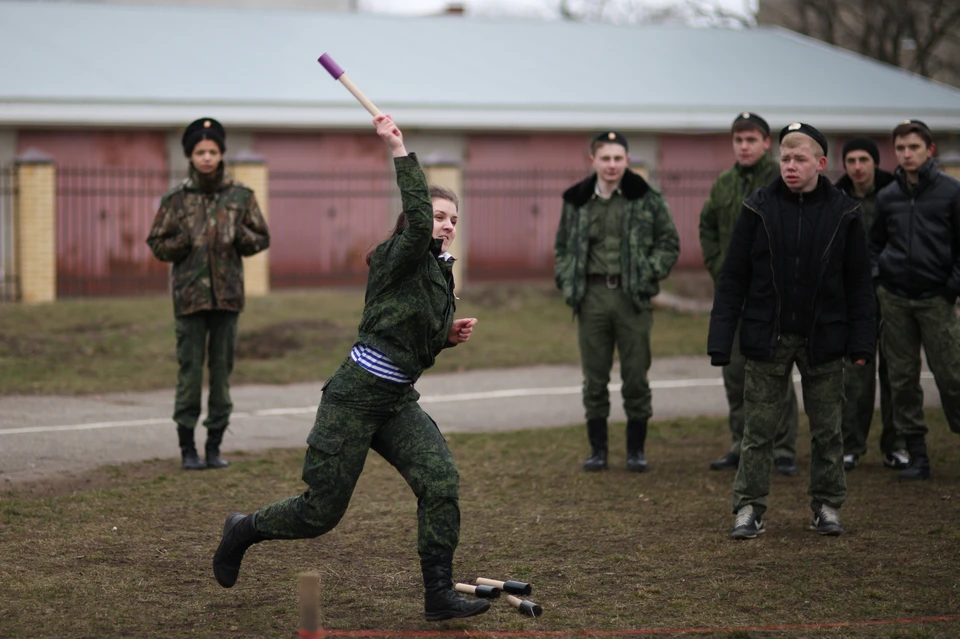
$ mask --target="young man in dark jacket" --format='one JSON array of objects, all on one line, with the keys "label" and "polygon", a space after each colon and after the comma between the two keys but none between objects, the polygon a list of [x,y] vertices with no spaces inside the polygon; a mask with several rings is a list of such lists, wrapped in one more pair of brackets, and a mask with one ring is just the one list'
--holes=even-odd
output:
[{"label": "young man in dark jacket", "polygon": [[[867,439],[874,414],[877,384],[877,373],[879,368],[882,431],[880,445],[884,467],[896,469],[906,468],[909,460],[902,436],[897,433],[893,424],[888,371],[885,355],[880,350],[876,365],[857,366],[845,360],[844,391],[844,404],[842,420],[844,447],[844,469],[849,472],[858,466],[860,458],[867,452]],[[844,144],[842,156],[846,173],[836,183],[837,188],[861,204],[860,215],[866,235],[870,233],[876,218],[877,193],[894,180],[893,175],[879,168],[880,156],[878,145],[868,137],[856,137]],[[878,327],[881,318],[878,311]]]},{"label": "young man in dark jacket", "polygon": [[733,509],[736,515],[732,539],[751,539],[764,531],[773,441],[781,410],[780,405],[795,363],[801,374],[804,403],[811,430],[811,462],[809,488],[813,518],[810,527],[822,534],[837,535],[843,532],[837,512],[846,496],[840,423],[843,393],[843,356],[849,356],[860,366],[872,360],[876,337],[875,314],[865,237],[856,202],[844,195],[819,174],[826,166],[827,141],[822,134],[810,125],[795,122],[781,131],[780,177],[748,198],[736,226],[716,290],[707,347],[713,366],[728,364],[738,323],[741,353],[747,358],[745,385],[745,426],[740,462],[733,490]]},{"label": "young man in dark jacket", "polygon": [[870,234],[870,249],[873,262],[873,275],[884,323],[881,338],[883,351],[888,359],[894,422],[897,430],[904,438],[911,458],[909,467],[899,473],[902,480],[922,480],[930,477],[930,468],[925,439],[927,430],[923,410],[923,395],[919,380],[921,367],[920,350],[922,345],[940,393],[941,404],[951,430],[960,434],[960,326],[954,308],[960,289],[960,181],[940,171],[933,159],[935,149],[932,132],[922,121],[908,120],[894,128],[893,137],[899,165],[895,172],[896,181],[879,192],[877,203],[878,218]]},{"label": "young man in dark jacket", "polygon": [[[756,190],[770,183],[779,173],[778,165],[769,153],[771,140],[769,124],[756,113],[744,112],[736,117],[731,128],[735,166],[721,173],[713,186],[700,214],[699,233],[704,262],[716,285],[736,222],[740,216],[744,199]],[[735,470],[739,463],[744,424],[744,411],[743,404],[745,359],[740,352],[735,339],[730,363],[722,368],[723,381],[729,408],[728,426],[731,434],[731,446],[726,454],[710,463],[710,470]],[[773,449],[775,469],[779,474],[794,476],[798,473],[795,462],[798,421],[798,407],[794,385],[790,384],[783,399],[783,410]]]}]

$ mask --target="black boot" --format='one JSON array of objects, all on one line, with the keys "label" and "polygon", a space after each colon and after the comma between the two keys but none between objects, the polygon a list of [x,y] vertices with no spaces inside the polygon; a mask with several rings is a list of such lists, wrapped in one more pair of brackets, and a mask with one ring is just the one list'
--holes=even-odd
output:
[{"label": "black boot", "polygon": [[627,443],[627,457],[626,466],[628,471],[633,472],[644,472],[648,469],[648,465],[644,455],[644,449],[647,432],[647,420],[628,420],[627,425],[626,437]]},{"label": "black boot", "polygon": [[452,551],[441,555],[429,555],[421,554],[420,559],[425,591],[424,600],[424,609],[426,621],[439,621],[456,618],[468,617],[486,612],[491,607],[488,599],[469,599],[462,597],[453,590],[452,571],[452,559],[453,555]]},{"label": "black boot", "polygon": [[230,463],[220,457],[220,447],[226,428],[215,430],[208,429],[207,439],[205,444],[206,464],[207,468],[224,468],[229,466]]},{"label": "black boot", "polygon": [[607,469],[607,455],[608,451],[607,438],[607,420],[604,418],[588,419],[587,424],[588,437],[591,448],[591,455],[583,462],[583,469],[586,471],[599,471]]},{"label": "black boot", "polygon": [[233,513],[227,519],[224,526],[222,538],[213,558],[213,566],[215,577],[219,584],[226,588],[232,587],[237,580],[244,554],[251,545],[258,543],[268,538],[258,534],[255,527],[257,512],[245,516],[241,513]]},{"label": "black boot", "polygon": [[187,470],[201,470],[207,467],[205,463],[200,460],[194,442],[194,430],[179,425],[177,429],[182,458],[182,469]]},{"label": "black boot", "polygon": [[910,481],[925,480],[930,478],[931,472],[929,458],[927,454],[925,439],[924,435],[909,435],[905,437],[907,449],[910,455],[909,466],[898,474],[901,481]]}]

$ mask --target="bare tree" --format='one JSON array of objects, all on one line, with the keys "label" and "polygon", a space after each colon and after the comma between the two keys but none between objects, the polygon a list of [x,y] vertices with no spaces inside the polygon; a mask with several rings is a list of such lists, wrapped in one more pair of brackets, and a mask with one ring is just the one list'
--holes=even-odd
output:
[{"label": "bare tree", "polygon": [[558,13],[563,19],[577,21],[598,21],[618,23],[676,24],[707,26],[748,27],[753,25],[753,17],[727,10],[717,0],[691,0],[669,3],[665,1],[657,4],[642,0],[559,0]]},{"label": "bare tree", "polygon": [[889,64],[899,66],[925,76],[960,85],[960,0],[761,0],[758,21],[762,24],[778,24],[829,43],[846,48]]}]

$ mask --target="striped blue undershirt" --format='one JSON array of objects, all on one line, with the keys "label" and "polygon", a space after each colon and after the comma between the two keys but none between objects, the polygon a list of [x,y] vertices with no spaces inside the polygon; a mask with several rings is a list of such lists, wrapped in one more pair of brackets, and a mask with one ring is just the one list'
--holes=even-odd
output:
[{"label": "striped blue undershirt", "polygon": [[393,382],[406,384],[410,384],[414,381],[408,376],[382,352],[374,348],[360,344],[355,344],[350,353],[352,359],[361,367],[377,377]]}]

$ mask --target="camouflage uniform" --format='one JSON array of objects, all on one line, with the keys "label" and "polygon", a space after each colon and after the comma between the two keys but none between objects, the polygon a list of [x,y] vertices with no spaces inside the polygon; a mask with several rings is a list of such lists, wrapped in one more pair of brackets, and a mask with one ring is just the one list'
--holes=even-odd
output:
[{"label": "camouflage uniform", "polygon": [[[411,385],[379,379],[348,358],[326,384],[310,435],[302,473],[307,489],[301,494],[261,508],[256,518],[256,532],[266,539],[299,539],[319,536],[336,526],[347,507],[369,449],[374,450],[399,470],[418,498],[418,548],[422,562],[428,557],[450,557],[458,544],[460,517],[458,497],[459,477],[453,458],[434,421],[417,405],[419,395]],[[454,319],[452,260],[437,260],[442,241],[433,239],[432,203],[424,175],[414,155],[394,160],[408,225],[404,231],[379,245],[372,256],[358,343],[381,350],[414,381],[433,364],[439,351],[451,345],[447,339]]]},{"label": "camouflage uniform", "polygon": [[172,285],[179,369],[173,420],[182,428],[195,429],[201,410],[201,388],[205,351],[209,352],[210,384],[208,416],[204,423],[209,430],[222,432],[227,426],[232,408],[229,390],[229,377],[232,370],[238,317],[244,306],[244,290],[242,257],[255,254],[269,247],[269,232],[252,190],[224,175],[222,163],[214,175],[204,176],[191,166],[189,177],[163,197],[147,240],[149,246],[158,259],[172,263]]},{"label": "camouflage uniform", "polygon": [[[893,422],[890,385],[886,356],[881,347],[875,361],[863,366],[857,366],[849,360],[844,360],[844,402],[842,425],[845,455],[863,456],[867,450],[867,439],[875,410],[878,372],[879,376],[881,422],[882,428],[880,443],[881,452],[888,455],[905,447],[903,436],[898,434]],[[846,175],[835,185],[850,197],[859,201],[861,208],[860,217],[868,237],[877,216],[877,192],[892,181],[893,175],[877,169],[873,190],[863,198],[857,197],[854,191],[852,180]],[[878,335],[882,320],[878,303],[877,311]]]},{"label": "camouflage uniform", "polygon": [[[779,175],[779,167],[769,154],[765,154],[753,165],[747,168],[736,165],[721,174],[713,185],[700,215],[699,234],[704,262],[714,281],[718,279],[737,220],[741,213],[743,200],[757,189],[768,184]],[[739,347],[739,337],[735,337],[730,363],[721,368],[729,410],[728,424],[732,439],[730,450],[732,454],[739,456],[744,429],[744,384],[746,359],[741,353]],[[787,386],[781,406],[782,410],[774,440],[773,455],[775,459],[784,458],[795,459],[798,428],[798,408],[795,389],[792,383]]]}]

